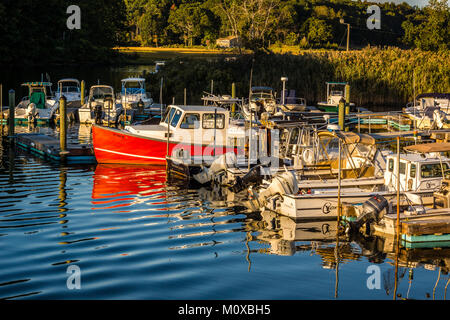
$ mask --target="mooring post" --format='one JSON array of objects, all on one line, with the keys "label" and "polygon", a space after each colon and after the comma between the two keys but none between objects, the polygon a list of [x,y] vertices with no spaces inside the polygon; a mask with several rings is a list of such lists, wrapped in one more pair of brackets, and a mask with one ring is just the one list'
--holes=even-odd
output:
[{"label": "mooring post", "polygon": [[13,138],[15,133],[15,92],[12,88],[10,91],[9,89],[9,104],[8,131],[8,135],[10,139],[11,142]]},{"label": "mooring post", "polygon": [[60,156],[63,161],[66,159],[67,151],[67,122],[66,97],[62,94],[59,101],[60,117],[59,125],[60,133]]},{"label": "mooring post", "polygon": [[339,100],[338,113],[338,122],[340,129],[340,130],[344,131],[345,129],[345,100],[341,98],[340,102]]},{"label": "mooring post", "polygon": [[85,99],[85,82],[83,79],[81,82],[81,103],[80,101],[81,107],[84,103]]},{"label": "mooring post", "polygon": [[184,105],[187,105],[187,91],[185,87],[184,90]]},{"label": "mooring post", "polygon": [[[236,89],[234,81],[232,84],[232,97],[233,99],[236,98]],[[235,111],[236,104],[234,102],[231,107],[231,112],[234,117]]]},{"label": "mooring post", "polygon": [[1,83],[0,86],[0,113],[1,131],[1,135],[3,138],[3,131],[4,125],[3,121],[4,117],[3,112],[3,97],[2,95],[3,91],[3,87]]}]

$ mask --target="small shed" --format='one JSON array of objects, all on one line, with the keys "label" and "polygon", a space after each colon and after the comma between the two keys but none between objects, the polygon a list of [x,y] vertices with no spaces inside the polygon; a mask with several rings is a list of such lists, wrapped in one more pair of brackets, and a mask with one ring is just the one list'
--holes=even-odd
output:
[{"label": "small shed", "polygon": [[216,39],[216,45],[219,47],[229,48],[238,46],[239,42],[239,37],[233,36],[228,36],[228,37]]}]

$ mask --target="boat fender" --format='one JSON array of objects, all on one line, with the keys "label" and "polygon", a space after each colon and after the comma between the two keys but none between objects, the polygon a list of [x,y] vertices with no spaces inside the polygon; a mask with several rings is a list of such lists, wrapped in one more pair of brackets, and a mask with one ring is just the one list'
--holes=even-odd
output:
[{"label": "boat fender", "polygon": [[303,159],[306,164],[310,165],[314,163],[314,153],[312,149],[308,148],[307,148],[303,150],[302,155]]}]

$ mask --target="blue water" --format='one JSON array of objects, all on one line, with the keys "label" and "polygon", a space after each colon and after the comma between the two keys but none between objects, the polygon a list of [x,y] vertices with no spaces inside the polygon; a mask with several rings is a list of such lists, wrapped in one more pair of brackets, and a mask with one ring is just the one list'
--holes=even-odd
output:
[{"label": "blue water", "polygon": [[[304,224],[271,215],[250,212],[238,202],[227,201],[223,193],[206,190],[186,190],[165,184],[165,167],[83,166],[64,166],[54,165],[19,150],[13,153],[4,149],[0,169],[0,298],[15,299],[390,299],[394,298],[396,254],[391,245],[382,239],[347,241],[340,239],[337,246],[333,223]],[[397,299],[443,299],[449,279],[450,248],[437,249],[403,250],[399,253]],[[79,269],[80,288],[68,289],[68,267],[76,265]],[[369,266],[379,266],[379,289],[368,289]],[[73,140],[89,141],[89,131],[75,127],[70,129]]]}]

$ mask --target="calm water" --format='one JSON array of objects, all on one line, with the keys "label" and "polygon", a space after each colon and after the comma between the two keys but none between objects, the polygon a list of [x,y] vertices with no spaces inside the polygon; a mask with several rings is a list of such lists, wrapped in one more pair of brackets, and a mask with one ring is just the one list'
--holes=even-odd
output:
[{"label": "calm water", "polygon": [[[380,239],[359,239],[349,242],[342,239],[336,245],[335,226],[332,222],[303,224],[269,214],[251,213],[222,191],[180,189],[166,184],[164,167],[96,166],[60,166],[50,164],[21,151],[3,150],[0,171],[0,298],[19,299],[392,299],[394,294],[396,254],[391,242]],[[402,250],[398,256],[398,293],[402,298],[427,299],[444,299],[449,278],[450,248]],[[68,290],[68,267],[77,265],[81,272],[81,289]],[[367,268],[374,265],[380,268],[380,289],[369,290]],[[71,140],[90,141],[89,127],[71,127]]]}]

